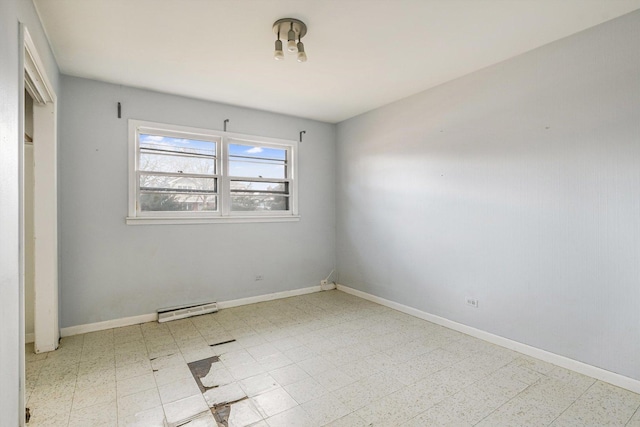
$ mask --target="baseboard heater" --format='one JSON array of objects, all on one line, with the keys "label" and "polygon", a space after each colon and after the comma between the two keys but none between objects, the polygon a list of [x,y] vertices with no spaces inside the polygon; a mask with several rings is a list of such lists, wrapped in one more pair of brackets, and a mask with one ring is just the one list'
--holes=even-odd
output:
[{"label": "baseboard heater", "polygon": [[157,310],[159,323],[175,320],[216,312],[218,311],[217,302],[209,302],[205,303],[191,305],[187,305],[176,307],[160,309]]}]

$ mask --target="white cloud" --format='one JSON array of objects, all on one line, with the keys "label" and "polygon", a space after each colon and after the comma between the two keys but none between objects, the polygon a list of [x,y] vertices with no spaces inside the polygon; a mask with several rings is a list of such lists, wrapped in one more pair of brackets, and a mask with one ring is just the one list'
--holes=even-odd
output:
[{"label": "white cloud", "polygon": [[246,150],[246,153],[252,153],[250,154],[259,153],[263,151],[264,150],[260,147],[253,147],[250,149]]},{"label": "white cloud", "polygon": [[145,138],[146,140],[157,141],[161,141],[165,138],[163,136],[149,135],[148,134]]}]

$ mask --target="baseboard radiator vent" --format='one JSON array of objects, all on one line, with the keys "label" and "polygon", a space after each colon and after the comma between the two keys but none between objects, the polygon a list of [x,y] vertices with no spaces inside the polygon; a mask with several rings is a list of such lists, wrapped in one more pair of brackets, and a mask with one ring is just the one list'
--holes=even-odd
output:
[{"label": "baseboard radiator vent", "polygon": [[158,315],[158,321],[159,323],[191,317],[216,312],[219,310],[216,302],[210,302],[201,304],[183,306],[170,308],[160,309],[157,311]]}]

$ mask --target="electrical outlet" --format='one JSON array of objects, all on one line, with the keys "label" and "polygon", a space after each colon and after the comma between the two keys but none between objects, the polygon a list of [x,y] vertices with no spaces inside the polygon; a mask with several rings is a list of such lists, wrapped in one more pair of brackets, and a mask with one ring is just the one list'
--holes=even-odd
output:
[{"label": "electrical outlet", "polygon": [[256,275],[255,277],[255,281],[262,281],[264,277],[262,276],[264,275]]},{"label": "electrical outlet", "polygon": [[477,299],[469,297],[467,297],[466,300],[466,304],[475,308],[478,308],[478,305],[479,303]]},{"label": "electrical outlet", "polygon": [[320,285],[321,283],[321,290],[323,290],[323,291],[335,289],[336,285],[332,282],[327,281],[329,280],[321,280]]}]

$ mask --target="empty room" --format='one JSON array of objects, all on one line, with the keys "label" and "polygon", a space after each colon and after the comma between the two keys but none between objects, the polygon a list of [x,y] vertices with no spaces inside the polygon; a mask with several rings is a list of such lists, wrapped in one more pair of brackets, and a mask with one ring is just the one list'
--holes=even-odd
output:
[{"label": "empty room", "polygon": [[1,0],[0,9],[0,426],[121,427],[617,426],[640,427],[640,0]]}]

